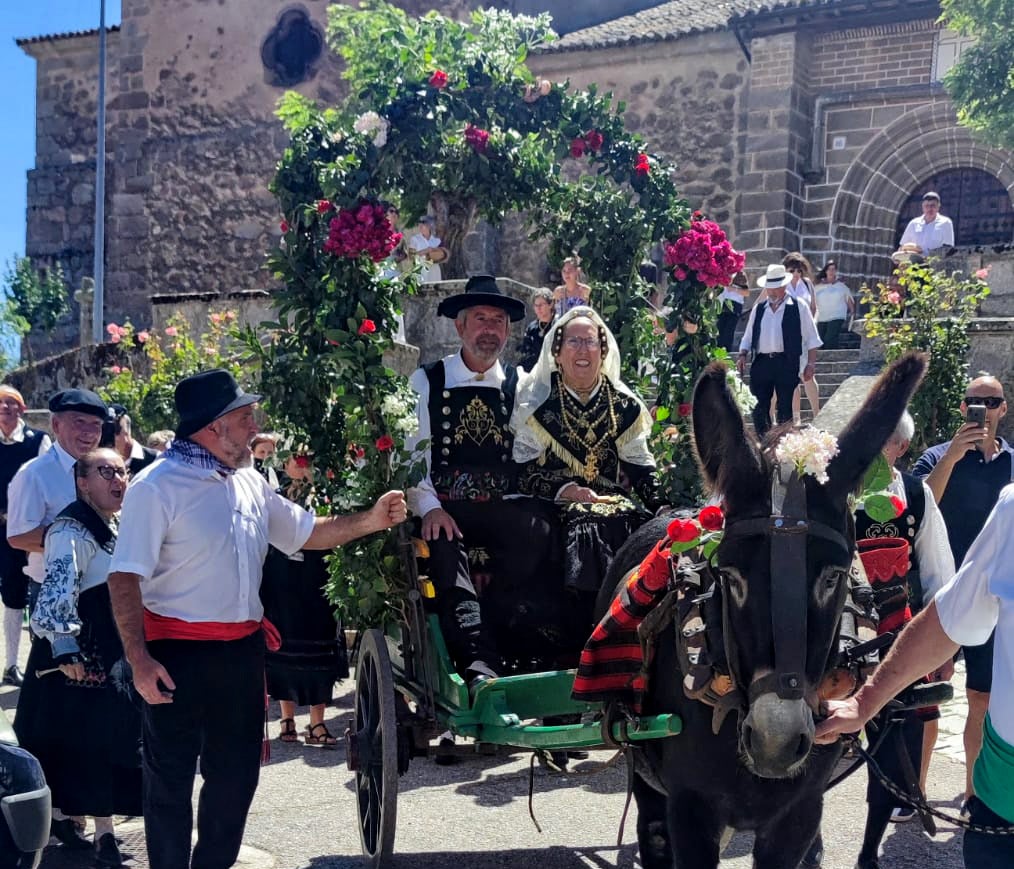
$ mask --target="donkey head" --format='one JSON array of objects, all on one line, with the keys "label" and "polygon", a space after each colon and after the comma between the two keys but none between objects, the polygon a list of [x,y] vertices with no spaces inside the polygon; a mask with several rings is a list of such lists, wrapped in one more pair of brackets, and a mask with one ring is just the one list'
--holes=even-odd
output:
[{"label": "donkey head", "polygon": [[925,357],[910,353],[888,368],[838,439],[839,451],[828,467],[828,481],[822,485],[812,476],[782,480],[773,453],[781,432],[775,432],[762,449],[746,431],[744,421],[726,385],[726,369],[720,362],[710,365],[699,380],[693,397],[695,446],[706,481],[724,500],[727,530],[716,555],[722,588],[725,644],[731,673],[748,701],[740,732],[741,749],[747,766],[758,775],[771,778],[788,777],[800,772],[812,748],[818,685],[836,661],[838,624],[847,592],[847,575],[853,558],[855,531],[847,500],[895,428],[926,367]]}]

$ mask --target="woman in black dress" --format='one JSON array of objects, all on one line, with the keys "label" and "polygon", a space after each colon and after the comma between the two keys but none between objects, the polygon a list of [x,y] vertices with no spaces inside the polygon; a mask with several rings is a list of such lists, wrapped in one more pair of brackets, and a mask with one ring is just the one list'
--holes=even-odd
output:
[{"label": "woman in black dress", "polygon": [[14,725],[20,744],[39,759],[54,799],[53,834],[71,849],[92,847],[75,833],[71,816],[94,817],[96,861],[101,866],[120,866],[122,861],[113,830],[112,815],[141,815],[140,710],[134,704],[120,640],[113,618],[106,579],[115,540],[115,515],[120,508],[127,483],[127,470],[120,454],[105,447],[86,454],[74,466],[78,499],[62,511],[48,529],[44,541],[45,577],[30,624],[38,639],[33,645]]},{"label": "woman in black dress", "polygon": [[[271,547],[265,563],[261,592],[266,619],[275,625],[281,636],[280,650],[266,652],[266,674],[268,694],[280,702],[281,714],[279,739],[284,742],[296,742],[298,738],[295,722],[295,707],[310,705],[310,723],[302,738],[307,745],[333,749],[338,739],[329,732],[323,720],[327,702],[331,701],[335,682],[349,675],[344,635],[325,590],[328,576],[325,560],[326,552],[303,550],[290,557]],[[280,491],[288,498],[312,509],[313,496],[311,463],[308,456],[294,455],[289,458],[284,468],[286,478]]]}]

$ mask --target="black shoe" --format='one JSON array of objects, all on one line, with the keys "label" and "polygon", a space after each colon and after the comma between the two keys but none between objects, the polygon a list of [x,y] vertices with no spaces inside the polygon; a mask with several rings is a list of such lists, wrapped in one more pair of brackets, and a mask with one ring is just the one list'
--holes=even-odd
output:
[{"label": "black shoe", "polygon": [[68,818],[51,820],[51,826],[50,835],[55,838],[65,847],[70,850],[89,850],[93,847],[91,842],[79,835],[73,820]]},{"label": "black shoe", "polygon": [[454,752],[455,744],[453,735],[447,730],[439,739],[433,758],[435,764],[442,766],[447,766],[456,764],[459,760],[458,755]]},{"label": "black shoe", "polygon": [[15,664],[3,671],[2,684],[20,687],[23,685],[23,675]]},{"label": "black shoe", "polygon": [[550,758],[552,765],[556,767],[561,771],[565,772],[567,769],[569,761],[569,752],[561,750],[558,750],[550,752]]},{"label": "black shoe", "polygon": [[821,833],[819,831],[817,835],[803,859],[799,865],[799,869],[820,869],[824,854],[824,847]]},{"label": "black shoe", "polygon": [[890,820],[894,823],[904,823],[913,820],[917,815],[915,808],[908,806],[896,807],[892,812]]},{"label": "black shoe", "polygon": [[123,859],[121,853],[118,848],[115,836],[111,833],[106,833],[99,837],[95,847],[96,851],[95,861],[97,866],[104,867],[118,867],[123,865]]}]

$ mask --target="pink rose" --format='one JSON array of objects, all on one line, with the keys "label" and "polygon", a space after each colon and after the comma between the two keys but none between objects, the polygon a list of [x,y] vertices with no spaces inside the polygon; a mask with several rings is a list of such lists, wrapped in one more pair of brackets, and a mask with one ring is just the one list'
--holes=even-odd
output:
[{"label": "pink rose", "polygon": [[148,340],[150,336],[147,331],[140,331],[136,337],[138,342],[143,344]]},{"label": "pink rose", "polygon": [[171,337],[175,337],[179,334],[177,328],[173,326],[169,326],[164,330],[166,336]]},{"label": "pink rose", "polygon": [[111,373],[115,375],[119,375],[123,370],[119,365],[115,365],[110,368]]},{"label": "pink rose", "polygon": [[898,291],[892,291],[887,294],[886,298],[888,302],[894,305],[901,305],[901,297]]},{"label": "pink rose", "polygon": [[988,267],[984,267],[974,272],[974,276],[980,281],[984,281],[988,279],[990,269]]}]

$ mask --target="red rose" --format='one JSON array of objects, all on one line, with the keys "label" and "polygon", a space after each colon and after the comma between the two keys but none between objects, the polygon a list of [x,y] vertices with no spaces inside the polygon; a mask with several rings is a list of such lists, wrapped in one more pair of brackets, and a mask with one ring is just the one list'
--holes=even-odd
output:
[{"label": "red rose", "polygon": [[325,473],[326,478],[329,480],[333,480],[336,475],[333,469],[328,468]]},{"label": "red rose", "polygon": [[290,227],[287,221],[283,219],[280,223],[279,227],[282,233],[286,233],[289,231]]},{"label": "red rose", "polygon": [[448,85],[448,77],[446,73],[441,70],[437,69],[432,74],[429,80],[429,85],[440,90]]},{"label": "red rose", "polygon": [[580,158],[584,155],[585,149],[585,141],[580,138],[574,138],[570,146],[570,155],[575,158]]},{"label": "red rose", "polygon": [[360,446],[356,446],[353,451],[356,458],[361,459],[365,457],[365,448]]},{"label": "red rose", "polygon": [[371,319],[365,319],[360,326],[357,332],[358,335],[367,335],[376,332],[376,325]]},{"label": "red rose", "polygon": [[648,156],[646,153],[639,153],[633,170],[640,175],[647,175],[650,171],[650,164]]},{"label": "red rose", "polygon": [[388,451],[392,449],[394,445],[394,440],[390,435],[386,434],[376,440],[375,445],[378,450],[383,451]]},{"label": "red rose", "polygon": [[895,511],[895,517],[900,516],[904,512],[905,504],[899,496],[895,495],[891,495],[890,498],[891,503]]},{"label": "red rose", "polygon": [[600,150],[604,142],[604,137],[599,131],[592,129],[587,132],[584,137],[584,141],[588,148],[593,151],[597,151]]},{"label": "red rose", "polygon": [[700,210],[695,210],[692,215],[692,220],[698,221],[703,219],[703,214]]},{"label": "red rose", "polygon": [[702,509],[698,517],[698,520],[702,528],[709,531],[717,531],[722,529],[724,525],[724,515],[721,509],[717,506],[712,505]]},{"label": "red rose", "polygon": [[325,214],[331,211],[333,206],[332,206],[331,202],[325,199],[317,200],[316,209],[319,214]]},{"label": "red rose", "polygon": [[697,525],[691,520],[674,519],[667,527],[667,531],[669,538],[672,542],[681,543],[689,542],[693,541],[699,537],[700,533]]},{"label": "red rose", "polygon": [[690,416],[692,412],[692,405],[689,403],[680,403],[677,410],[679,416],[684,418]]},{"label": "red rose", "polygon": [[305,455],[297,455],[294,459],[296,466],[303,469],[309,468],[311,464],[311,461],[309,457]]},{"label": "red rose", "polygon": [[465,139],[468,144],[476,153],[483,154],[487,152],[489,137],[489,132],[483,129],[474,126],[470,124],[466,124],[464,133]]}]

